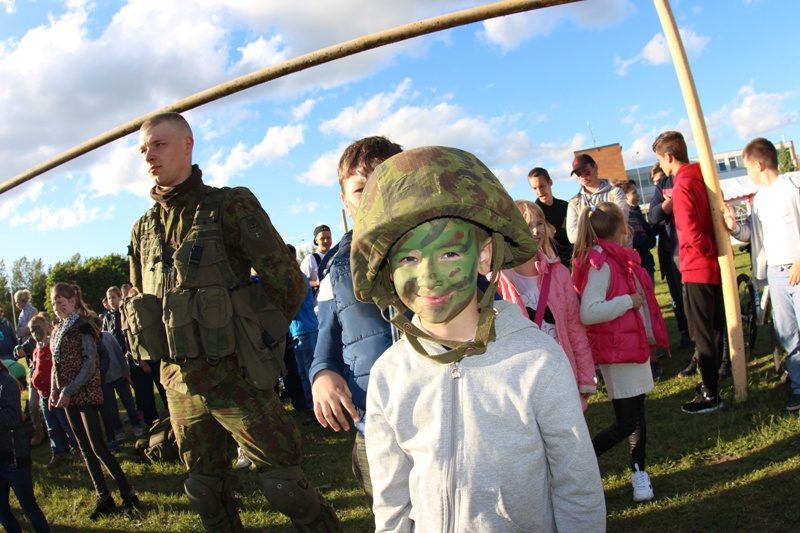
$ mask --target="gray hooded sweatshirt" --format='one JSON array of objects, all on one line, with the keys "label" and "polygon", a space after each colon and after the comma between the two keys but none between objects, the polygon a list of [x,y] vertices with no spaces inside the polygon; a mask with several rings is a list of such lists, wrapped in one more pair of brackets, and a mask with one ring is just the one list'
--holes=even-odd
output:
[{"label": "gray hooded sweatshirt", "polygon": [[[416,353],[405,337],[391,347],[373,365],[367,399],[366,444],[373,489],[376,532],[512,532],[521,531],[582,533],[605,531],[606,509],[598,466],[579,400],[575,381],[568,359],[559,345],[522,315],[517,306],[497,300],[496,340],[491,342],[486,353],[465,358],[454,364],[441,364]],[[428,352],[443,351],[440,346],[422,341]]]}]

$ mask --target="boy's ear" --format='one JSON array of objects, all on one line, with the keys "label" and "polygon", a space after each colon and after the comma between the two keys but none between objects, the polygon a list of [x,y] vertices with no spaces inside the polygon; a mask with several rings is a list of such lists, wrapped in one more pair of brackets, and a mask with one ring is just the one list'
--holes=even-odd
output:
[{"label": "boy's ear", "polygon": [[478,269],[480,274],[485,275],[491,271],[492,255],[493,248],[492,246],[492,238],[487,238],[482,245],[478,245],[481,247],[479,253],[479,262]]}]

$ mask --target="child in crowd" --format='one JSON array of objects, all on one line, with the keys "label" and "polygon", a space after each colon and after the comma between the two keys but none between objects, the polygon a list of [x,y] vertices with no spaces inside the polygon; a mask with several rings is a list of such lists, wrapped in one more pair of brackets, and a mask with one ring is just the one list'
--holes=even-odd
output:
[{"label": "child in crowd", "polygon": [[614,203],[604,202],[585,210],[580,216],[573,258],[573,280],[576,289],[581,296],[580,319],[586,326],[595,362],[599,365],[615,414],[615,422],[595,436],[592,441],[596,454],[600,455],[627,437],[630,441],[633,495],[634,502],[648,501],[654,496],[649,477],[645,470],[646,427],[644,402],[646,393],[653,389],[653,379],[649,365],[651,345],[668,346],[666,327],[657,302],[651,278],[641,265],[636,251],[624,245],[628,240],[628,229],[623,211]]},{"label": "child in crowd", "polygon": [[39,313],[31,318],[30,323],[31,333],[37,344],[33,351],[32,362],[32,376],[31,381],[32,387],[38,391],[45,424],[49,438],[52,455],[47,467],[51,468],[63,463],[70,456],[70,452],[78,454],[78,445],[74,435],[68,423],[64,409],[49,406],[48,401],[51,390],[52,355],[50,347],[50,335],[53,329],[49,317],[46,313]]},{"label": "child in crowd", "polygon": [[778,154],[774,145],[766,138],[756,138],[748,143],[743,152],[744,163],[752,180],[761,187],[754,197],[752,215],[742,224],[738,224],[729,205],[724,213],[726,225],[736,239],[750,242],[754,261],[753,276],[758,279],[768,278],[775,333],[787,355],[785,366],[789,375],[791,394],[786,404],[786,409],[792,411],[800,410],[800,172],[778,175]]},{"label": "child in crowd", "polygon": [[708,197],[699,164],[689,162],[685,140],[680,132],[668,131],[660,134],[653,143],[652,148],[662,170],[674,179],[671,204],[679,240],[679,263],[683,286],[684,309],[687,316],[691,339],[695,344],[702,381],[693,400],[682,405],[682,411],[689,414],[703,414],[716,411],[724,406],[719,396],[720,367],[723,359],[725,327],[725,319],[722,295],[720,269],[717,257],[718,253]]},{"label": "child in crowd", "polygon": [[573,288],[570,272],[560,261],[554,250],[550,227],[540,206],[527,200],[516,200],[515,204],[522,214],[539,249],[536,255],[514,268],[502,271],[499,275],[497,289],[503,299],[517,304],[525,315],[561,345],[571,365],[581,398],[581,403],[584,410],[588,407],[585,396],[596,392],[596,373],[591,350],[584,326],[580,321],[580,304]]},{"label": "child in crowd", "polygon": [[[372,479],[376,531],[568,531],[605,531],[605,507],[601,482],[570,366],[556,342],[522,315],[514,304],[493,299],[496,281],[478,298],[476,276],[520,265],[536,253],[536,245],[520,213],[497,178],[474,155],[452,148],[424,147],[397,154],[377,167],[367,182],[355,220],[351,260],[354,291],[358,299],[396,310],[393,321],[406,334],[383,354],[372,367],[366,410],[366,447]],[[404,315],[407,309],[414,312],[413,322]]]},{"label": "child in crowd", "polygon": [[51,289],[51,300],[54,311],[60,320],[52,335],[53,366],[50,407],[64,408],[70,426],[74,432],[97,496],[96,504],[89,517],[92,521],[115,510],[116,504],[105,480],[104,468],[116,481],[123,503],[123,510],[126,515],[132,514],[140,504],[139,500],[118,462],[106,446],[100,413],[103,397],[97,348],[100,333],[91,321],[90,313],[82,298],[79,286],[59,282]]},{"label": "child in crowd", "polygon": [[50,529],[45,517],[35,498],[32,474],[30,448],[31,423],[23,413],[21,403],[21,390],[16,380],[10,376],[5,366],[0,364],[0,523],[8,533],[21,533],[22,529],[11,509],[9,500],[10,492],[13,491],[21,507],[29,519],[32,529],[37,533],[49,533]]}]

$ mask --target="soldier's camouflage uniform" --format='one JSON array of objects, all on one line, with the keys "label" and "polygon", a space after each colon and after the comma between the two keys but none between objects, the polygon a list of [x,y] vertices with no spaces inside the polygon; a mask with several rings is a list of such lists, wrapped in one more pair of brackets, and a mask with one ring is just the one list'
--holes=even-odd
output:
[{"label": "soldier's camouflage uniform", "polygon": [[[300,433],[273,390],[259,390],[245,380],[235,353],[210,358],[207,349],[205,355],[175,361],[174,354],[164,357],[161,380],[166,389],[171,419],[181,457],[189,473],[187,492],[207,531],[238,531],[242,527],[232,498],[229,476],[232,458],[227,433],[233,437],[262,478],[262,483],[274,485],[265,491],[273,506],[289,515],[298,529],[306,531],[338,531],[338,523],[332,510],[307,482],[299,468],[302,454]],[[227,259],[230,270],[243,287],[250,284],[251,266],[259,276],[264,298],[273,301],[286,317],[293,318],[301,303],[307,287],[299,268],[254,195],[246,188],[232,188],[224,194],[220,210],[223,251],[207,245],[199,261],[210,262]],[[198,208],[216,189],[203,184],[199,167],[194,164],[191,177],[179,186],[180,194],[159,203],[157,222],[149,212],[135,223],[132,230],[130,253],[130,282],[143,293],[163,297],[168,290],[180,284],[170,263],[171,253],[179,248],[192,228]],[[281,507],[283,495],[275,495],[275,479],[295,482],[305,491],[313,492],[319,509],[313,520],[298,517]],[[221,509],[209,509],[206,501],[195,501],[189,484],[200,479],[202,492],[209,486],[222,497]],[[265,482],[265,472],[274,479]],[[166,308],[164,322],[169,323]],[[228,306],[224,313],[233,313]]]}]

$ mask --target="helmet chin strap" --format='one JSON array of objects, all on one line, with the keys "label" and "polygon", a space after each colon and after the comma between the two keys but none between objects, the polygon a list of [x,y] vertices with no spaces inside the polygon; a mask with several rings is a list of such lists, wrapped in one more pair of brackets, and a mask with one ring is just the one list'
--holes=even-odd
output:
[{"label": "helmet chin strap", "polygon": [[[400,302],[395,299],[385,302],[376,302],[381,308],[392,307],[396,313],[391,322],[406,334],[408,341],[419,354],[439,363],[447,364],[459,361],[465,357],[485,353],[489,342],[495,339],[494,320],[496,313],[493,306],[499,272],[504,260],[505,243],[502,234],[493,231],[491,238],[492,242],[492,259],[491,270],[493,274],[490,284],[486,291],[482,293],[478,303],[479,311],[479,317],[475,335],[471,341],[454,341],[433,336],[413,324],[404,314],[409,309]],[[452,348],[444,352],[431,354],[422,345],[419,339],[424,339],[433,343]]]}]

